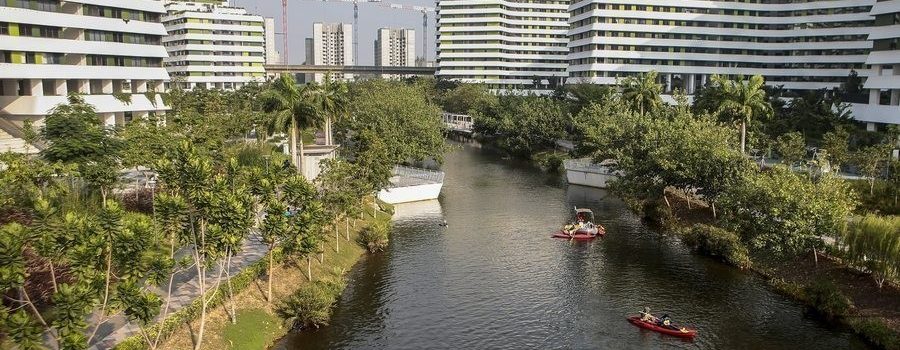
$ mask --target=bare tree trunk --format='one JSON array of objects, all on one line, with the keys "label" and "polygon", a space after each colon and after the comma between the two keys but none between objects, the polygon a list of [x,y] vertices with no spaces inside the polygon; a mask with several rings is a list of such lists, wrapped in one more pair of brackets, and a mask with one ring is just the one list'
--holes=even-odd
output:
[{"label": "bare tree trunk", "polygon": [[94,329],[91,333],[87,340],[88,345],[89,344],[99,329],[106,320],[105,319],[106,310],[109,300],[109,293],[111,277],[111,250],[111,246],[107,246],[110,250],[107,254],[106,265],[106,275],[103,300],[99,314],[98,318],[98,322]]},{"label": "bare tree trunk", "polygon": [[207,307],[205,265],[205,259],[200,250],[201,249],[205,248],[205,224],[201,218],[200,227],[200,241],[194,245],[195,264],[197,271],[197,276],[199,284],[199,296],[201,299],[201,308],[200,323],[198,329],[194,350],[200,350],[201,348],[206,323]]},{"label": "bare tree trunk", "polygon": [[312,282],[311,269],[311,256],[307,256],[307,273],[308,279],[311,283]]},{"label": "bare tree trunk", "polygon": [[668,208],[671,208],[670,202],[668,201],[667,197],[664,192],[663,197],[665,202]]},{"label": "bare tree trunk", "polygon": [[297,156],[297,168],[300,175],[306,177],[303,173],[304,148],[304,143],[302,137],[302,130],[296,128],[295,132],[299,135],[296,136],[298,149],[299,149]]},{"label": "bare tree trunk", "polygon": [[229,305],[230,311],[229,316],[232,324],[236,324],[236,309],[234,300],[233,289],[231,279],[230,270],[232,255],[230,248],[226,250],[226,255],[225,268],[227,281]]},{"label": "bare tree trunk", "polygon": [[335,237],[336,253],[340,253],[340,248],[339,244],[340,240],[339,233],[339,229],[335,223],[333,226]]},{"label": "bare tree trunk", "polygon": [[267,290],[267,302],[270,303],[272,302],[272,289],[273,269],[274,243],[270,244],[268,256],[268,278],[267,285],[268,283]]},{"label": "bare tree trunk", "polygon": [[742,119],[741,124],[741,152],[746,155],[746,120]]},{"label": "bare tree trunk", "polygon": [[289,145],[290,149],[289,152],[291,156],[292,160],[292,164],[299,169],[297,150],[297,134],[296,130],[297,128],[295,119],[291,121],[290,137],[290,141]]},{"label": "bare tree trunk", "polygon": [[711,206],[714,218],[715,220],[717,217],[716,209],[715,207],[715,203],[713,202],[712,201]]},{"label": "bare tree trunk", "polygon": [[815,267],[818,268],[818,263],[817,250],[814,246],[813,248],[813,253],[814,257]]},{"label": "bare tree trunk", "polygon": [[[168,283],[166,299],[165,305],[161,314],[160,319],[165,320],[167,316],[170,307],[172,291],[174,280],[175,273],[174,270],[170,273],[170,277]],[[151,349],[156,349],[159,343],[162,332],[157,332],[156,336],[154,340],[150,345]],[[175,242],[173,237],[170,241],[170,256],[174,261],[175,249]]]},{"label": "bare tree trunk", "polygon": [[345,217],[345,224],[346,230],[345,234],[346,236],[346,240],[349,241],[350,239],[350,231],[349,226],[350,228],[349,221],[349,217]]},{"label": "bare tree trunk", "polygon": [[377,219],[378,206],[377,203],[377,192],[373,197],[373,219]]},{"label": "bare tree trunk", "polygon": [[57,277],[56,277],[54,265],[52,260],[49,260],[49,268],[51,275],[51,279],[54,292],[54,293],[58,292],[58,288]]},{"label": "bare tree trunk", "polygon": [[332,121],[330,117],[326,119],[325,127],[326,145],[331,145],[333,144],[332,125]]}]

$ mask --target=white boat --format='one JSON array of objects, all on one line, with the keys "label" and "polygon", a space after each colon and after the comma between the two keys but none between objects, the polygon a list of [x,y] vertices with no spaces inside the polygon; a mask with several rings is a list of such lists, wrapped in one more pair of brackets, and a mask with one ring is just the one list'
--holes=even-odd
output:
[{"label": "white boat", "polygon": [[392,204],[404,203],[438,199],[443,184],[444,172],[410,167],[398,166],[393,169],[393,175],[390,179],[390,185],[379,191],[378,197],[381,201]]},{"label": "white boat", "polygon": [[601,188],[607,188],[608,182],[617,178],[620,176],[609,167],[615,163],[611,160],[604,161],[599,164],[595,163],[589,158],[584,158],[580,159],[570,159],[564,161],[564,167],[566,171],[566,176],[568,183],[578,185]]}]

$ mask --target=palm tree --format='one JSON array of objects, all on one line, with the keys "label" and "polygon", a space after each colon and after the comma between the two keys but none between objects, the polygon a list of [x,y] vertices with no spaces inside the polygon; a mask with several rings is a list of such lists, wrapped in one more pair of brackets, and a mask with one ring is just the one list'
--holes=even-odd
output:
[{"label": "palm tree", "polygon": [[738,76],[737,80],[729,80],[725,78],[717,76],[712,76],[722,88],[722,100],[718,108],[717,113],[725,113],[735,120],[740,122],[741,126],[741,152],[746,154],[746,127],[753,117],[766,117],[772,114],[772,108],[766,95],[764,88],[764,79],[759,75],[755,75],[746,82],[743,76]]},{"label": "palm tree", "polygon": [[277,131],[290,133],[290,150],[292,162],[302,174],[303,139],[300,135],[304,129],[321,126],[322,122],[321,115],[310,102],[308,89],[299,87],[291,75],[280,75],[261,95],[264,111],[272,114],[268,119],[268,127],[270,133]]},{"label": "palm tree", "polygon": [[638,107],[641,116],[645,116],[645,112],[649,112],[654,110],[660,106],[662,102],[660,98],[662,87],[657,81],[657,71],[651,71],[637,76],[629,76],[622,80],[621,84],[623,97],[632,104]]},{"label": "palm tree", "polygon": [[323,84],[314,84],[310,85],[309,93],[312,104],[325,120],[325,129],[326,145],[333,145],[332,122],[339,120],[348,115],[349,108],[348,91],[347,85],[342,82],[332,79],[330,74],[326,74]]}]

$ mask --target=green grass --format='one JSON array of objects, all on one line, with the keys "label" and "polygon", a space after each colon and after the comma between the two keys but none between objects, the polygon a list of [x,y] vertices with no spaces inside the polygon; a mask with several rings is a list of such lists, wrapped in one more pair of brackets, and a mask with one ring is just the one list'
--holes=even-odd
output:
[{"label": "green grass", "polygon": [[231,349],[262,349],[266,348],[275,340],[272,336],[279,333],[275,331],[281,326],[281,320],[276,316],[271,314],[265,310],[259,309],[241,309],[237,311],[237,318],[238,322],[234,324],[228,324],[224,327],[223,334],[224,339]]}]

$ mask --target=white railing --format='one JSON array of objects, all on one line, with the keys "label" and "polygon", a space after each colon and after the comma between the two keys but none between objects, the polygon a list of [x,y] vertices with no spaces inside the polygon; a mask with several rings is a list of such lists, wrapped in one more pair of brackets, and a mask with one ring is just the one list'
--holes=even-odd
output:
[{"label": "white railing", "polygon": [[404,166],[394,166],[390,183],[386,188],[395,188],[415,186],[430,184],[436,184],[443,183],[445,172]]},{"label": "white railing", "polygon": [[566,170],[577,171],[602,174],[615,175],[610,169],[607,165],[609,165],[608,161],[604,161],[604,162],[600,164],[594,163],[592,159],[588,158],[582,158],[578,159],[570,159],[564,160],[564,166]]}]

